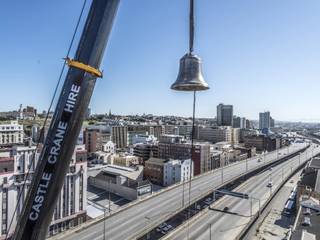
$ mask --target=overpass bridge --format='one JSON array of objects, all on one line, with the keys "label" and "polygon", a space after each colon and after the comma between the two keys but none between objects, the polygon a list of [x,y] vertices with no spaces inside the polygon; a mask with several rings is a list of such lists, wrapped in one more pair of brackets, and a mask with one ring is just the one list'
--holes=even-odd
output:
[{"label": "overpass bridge", "polygon": [[[160,224],[178,213],[189,206],[188,191],[186,185],[181,184],[177,184],[151,196],[142,200],[134,202],[115,213],[105,219],[105,235],[107,239],[121,240],[130,239],[136,239],[145,234]],[[214,190],[226,185],[240,178],[269,165],[282,160],[290,155],[296,154],[309,146],[304,143],[299,144],[294,144],[288,147],[259,156],[251,158],[247,160],[238,162],[232,164],[203,174],[192,179],[191,186],[190,205],[209,194]],[[104,223],[103,218],[86,223],[83,225],[51,238],[52,239],[77,240],[102,240],[104,236]]]}]

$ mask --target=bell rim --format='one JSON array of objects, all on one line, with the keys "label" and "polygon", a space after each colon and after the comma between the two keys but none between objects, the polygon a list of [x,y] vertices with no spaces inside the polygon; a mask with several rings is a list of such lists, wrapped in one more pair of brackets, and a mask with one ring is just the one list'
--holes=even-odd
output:
[{"label": "bell rim", "polygon": [[201,84],[202,85],[197,84],[199,85],[193,84],[184,84],[184,86],[181,85],[179,88],[179,85],[174,83],[175,84],[172,84],[170,88],[173,90],[178,91],[202,91],[209,90],[210,88],[208,84],[206,83],[205,85]]}]

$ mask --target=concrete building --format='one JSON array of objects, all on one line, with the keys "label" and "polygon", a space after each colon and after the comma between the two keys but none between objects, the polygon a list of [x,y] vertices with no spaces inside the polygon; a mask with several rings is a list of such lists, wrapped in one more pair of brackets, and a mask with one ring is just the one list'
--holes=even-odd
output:
[{"label": "concrete building", "polygon": [[173,135],[178,135],[178,127],[175,125],[164,125],[164,133],[162,134]]},{"label": "concrete building", "polygon": [[[208,141],[214,143],[218,142],[225,141],[232,143],[234,139],[235,140],[236,140],[235,136],[237,135],[233,136],[233,132],[232,127],[225,126],[219,127],[212,127],[198,126],[197,128],[196,126],[195,137],[196,139],[204,141]],[[234,133],[237,134],[237,132]]]},{"label": "concrete building", "polygon": [[[13,218],[13,223],[10,230],[14,230],[18,218],[21,213],[28,188],[29,188],[33,173],[38,160],[39,154],[35,152],[35,147],[14,146],[8,149],[4,149],[0,151],[0,203],[2,207],[0,211],[1,236],[4,236],[7,232],[10,221]],[[71,159],[69,170],[65,179],[64,185],[59,195],[59,197],[49,229],[48,235],[52,235],[82,223],[86,220],[86,200],[87,162],[87,154],[84,146],[77,146]],[[30,174],[24,189],[22,187],[27,172],[30,167]],[[22,190],[23,191],[19,204],[17,199]],[[17,204],[17,214],[13,217],[14,209]]]},{"label": "concrete building", "polygon": [[158,158],[158,144],[152,144],[146,143],[144,144],[136,144],[133,149],[133,155],[139,157],[140,159],[140,163],[143,164],[145,163],[143,162],[147,160],[152,157]]},{"label": "concrete building", "polygon": [[120,126],[113,126],[111,127],[112,139],[111,137],[113,143],[115,143],[117,148],[124,148],[128,146],[128,128],[127,126],[123,126],[119,125]]},{"label": "concrete building", "polygon": [[177,134],[185,137],[189,139],[191,139],[192,131],[192,125],[180,125],[176,126],[177,128]]},{"label": "concrete building", "polygon": [[132,168],[120,166],[112,165],[107,165],[109,166],[98,168],[90,169],[88,173],[88,184],[93,186],[110,192],[129,200],[135,200],[143,195],[152,193],[152,186],[149,181],[143,181],[143,166],[136,166]]},{"label": "concrete building", "polygon": [[275,121],[271,116],[270,118],[270,127],[273,128],[275,127]]},{"label": "concrete building", "polygon": [[160,136],[159,142],[164,143],[182,143],[186,141],[184,136],[177,135],[171,134],[164,134]]},{"label": "concrete building", "polygon": [[130,145],[134,144],[132,142],[132,136],[139,135],[139,134],[146,135],[152,135],[156,138],[159,139],[159,138],[163,133],[164,135],[164,126],[158,125],[128,125],[128,144]]},{"label": "concrete building", "polygon": [[269,151],[273,151],[280,148],[281,146],[281,138],[280,138],[273,136],[259,135],[255,135],[257,136],[248,136],[244,139],[245,147],[255,147],[257,151],[265,151],[265,150]]},{"label": "concrete building", "polygon": [[87,150],[90,157],[93,153],[97,151],[102,151],[103,149],[103,145],[104,145],[110,141],[111,141],[111,135],[110,130],[107,126],[103,125],[95,125],[91,126],[88,126],[85,130],[83,136],[83,140]]},{"label": "concrete building", "polygon": [[217,122],[218,126],[233,126],[233,106],[231,105],[225,105],[221,103],[217,107]]},{"label": "concrete building", "polygon": [[252,124],[251,124],[250,120],[246,119],[246,124],[245,122],[246,127],[244,128],[248,129],[251,129],[252,128]]},{"label": "concrete building", "polygon": [[[159,158],[164,159],[176,159],[181,160],[190,159],[191,155],[191,144],[190,142],[186,143],[165,143],[159,142]],[[211,167],[210,158],[210,144],[208,143],[195,143],[194,146],[194,150],[192,154],[192,157],[194,165],[194,174],[195,176],[208,171],[211,170],[210,165]]]},{"label": "concrete building", "polygon": [[259,129],[263,130],[264,129],[269,129],[270,127],[270,112],[268,111],[264,112],[259,113]]},{"label": "concrete building", "polygon": [[237,116],[233,116],[233,123],[232,127],[236,128],[240,128],[241,122],[241,118]]},{"label": "concrete building", "polygon": [[1,124],[0,127],[0,147],[9,146],[15,144],[23,144],[24,134],[22,125],[18,124],[18,121],[11,121],[11,123],[9,124]]},{"label": "concrete building", "polygon": [[239,143],[240,139],[240,128],[232,128],[232,137],[231,144],[232,144],[234,145]]},{"label": "concrete building", "polygon": [[128,167],[134,166],[139,164],[139,160],[138,157],[130,155],[122,154],[117,154],[113,156],[113,159],[112,164],[115,165],[121,166]]},{"label": "concrete building", "polygon": [[147,179],[151,182],[157,185],[164,186],[164,181],[163,183],[164,177],[164,165],[167,160],[166,159],[154,158],[150,158],[149,160],[145,161],[144,175],[145,179]]},{"label": "concrete building", "polygon": [[153,144],[157,142],[157,138],[156,138],[152,135],[145,135],[140,134],[132,136],[131,144],[132,143],[134,145],[140,143],[148,143]]}]

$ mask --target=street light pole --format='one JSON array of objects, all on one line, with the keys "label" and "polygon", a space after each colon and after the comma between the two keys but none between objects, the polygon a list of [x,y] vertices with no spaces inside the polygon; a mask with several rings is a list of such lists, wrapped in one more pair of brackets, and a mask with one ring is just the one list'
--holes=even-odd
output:
[{"label": "street light pole", "polygon": [[301,163],[301,151],[299,154],[299,166]]},{"label": "street light pole", "polygon": [[210,240],[212,240],[212,234],[211,227],[212,229],[212,224],[211,222],[209,226],[210,236]]},{"label": "street light pole", "polygon": [[110,186],[111,180],[109,180],[108,184],[109,182],[108,191],[108,200],[109,204],[108,202],[109,216],[111,212],[110,204],[111,206],[110,192]]},{"label": "street light pole", "polygon": [[252,217],[252,211],[253,213],[252,207],[253,209],[252,196],[250,199],[250,217]]},{"label": "street light pole", "polygon": [[182,209],[184,206],[184,180],[183,178],[182,189]]},{"label": "street light pole", "polygon": [[104,224],[103,235],[103,239],[106,240],[106,222],[105,224],[106,218],[106,208],[104,205]]},{"label": "street light pole", "polygon": [[223,179],[223,172],[224,164],[223,162],[221,169],[221,178],[222,184],[224,182]]},{"label": "street light pole", "polygon": [[246,172],[248,172],[248,158],[246,158]]}]

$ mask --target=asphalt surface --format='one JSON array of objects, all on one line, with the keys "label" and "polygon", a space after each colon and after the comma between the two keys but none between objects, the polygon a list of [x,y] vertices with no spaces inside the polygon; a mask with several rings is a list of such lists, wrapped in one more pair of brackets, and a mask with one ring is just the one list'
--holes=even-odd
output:
[{"label": "asphalt surface", "polygon": [[286,203],[294,187],[297,186],[302,170],[299,170],[294,176],[289,179],[279,191],[266,208],[262,214],[244,237],[245,240],[260,240],[262,239],[269,240],[277,238],[278,239],[284,239],[289,232],[290,226],[294,224],[295,214],[293,214],[290,216],[284,216],[282,213]]},{"label": "asphalt surface", "polygon": [[[142,234],[147,230],[155,227],[184,208],[188,205],[188,192],[185,186],[184,197],[184,202],[185,206],[182,206],[183,185],[169,189],[154,197],[151,197],[109,217],[105,221],[106,230],[105,235],[107,240],[119,240],[134,239]],[[230,180],[246,172],[247,166],[249,171],[268,162],[274,161],[286,154],[292,153],[297,151],[305,146],[304,144],[295,144],[287,148],[283,149],[266,154],[260,162],[257,157],[252,158],[247,161],[242,161],[213,171],[202,175],[193,179],[191,189],[191,202],[197,200],[206,195],[215,188],[219,187],[222,183]],[[100,222],[68,235],[68,232],[57,236],[53,239],[76,240],[100,240],[104,239],[104,223]]]},{"label": "asphalt surface", "polygon": [[[190,239],[204,240],[213,239],[218,240],[235,239],[246,226],[251,219],[250,200],[243,199],[229,196],[225,196],[212,204],[209,208],[203,211],[200,216],[196,217],[168,234],[162,239],[177,239],[175,240]],[[284,180],[288,176],[299,166],[299,155],[276,166],[271,170],[267,170],[249,179],[233,190],[239,192],[246,193],[256,199],[260,199],[261,206],[266,202],[271,195],[273,190],[277,188]],[[301,163],[311,158],[312,149],[308,149],[307,153],[302,153],[300,161]],[[252,214],[257,213],[259,208],[259,200],[252,200]],[[313,154],[315,155],[320,152],[320,147],[313,149]],[[271,178],[273,185],[271,189],[266,186],[269,182]],[[226,206],[230,209],[226,212],[223,211]],[[211,239],[210,236],[210,228],[211,230]]]}]

